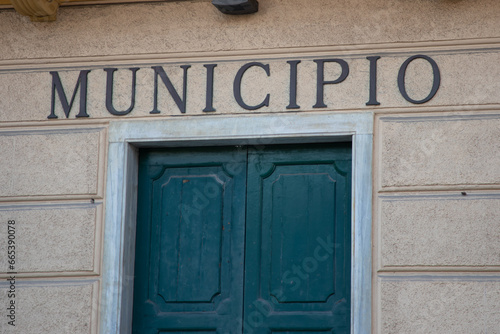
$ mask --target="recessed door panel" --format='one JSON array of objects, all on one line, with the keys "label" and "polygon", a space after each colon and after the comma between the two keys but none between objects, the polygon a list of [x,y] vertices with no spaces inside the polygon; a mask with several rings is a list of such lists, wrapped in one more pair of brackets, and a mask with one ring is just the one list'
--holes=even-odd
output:
[{"label": "recessed door panel", "polygon": [[277,166],[272,174],[263,180],[263,230],[267,231],[269,226],[269,235],[263,235],[263,241],[269,243],[271,252],[270,263],[269,291],[278,303],[312,302],[326,302],[335,291],[334,253],[335,249],[329,250],[323,250],[319,241],[325,237],[333,240],[335,233],[335,181],[329,172],[334,167],[323,165],[316,166],[306,165],[298,166]]},{"label": "recessed door panel", "polygon": [[247,224],[245,302],[245,325],[248,333],[266,334],[272,332],[323,332],[348,333],[350,324],[350,220],[351,162],[350,147],[346,145],[317,145],[302,147],[273,147],[249,154],[247,189]]},{"label": "recessed door panel", "polygon": [[140,159],[138,211],[133,325],[135,333],[196,333],[200,332],[237,333],[241,330],[244,247],[244,217],[246,166],[246,153],[230,149],[220,148],[216,149],[203,149],[148,151],[142,152]]},{"label": "recessed door panel", "polygon": [[[179,303],[186,302],[210,303],[221,291],[221,270],[222,256],[223,208],[224,182],[216,177],[221,168],[210,167],[204,168],[197,168],[168,170],[157,180],[153,181],[153,192],[161,195],[153,200],[153,212],[159,212],[158,220],[159,224],[159,233],[153,236],[152,244],[158,245],[157,257],[151,257],[155,260],[154,270],[157,274],[150,295],[157,295],[162,298],[165,303]],[[210,189],[210,197],[204,189]],[[158,290],[154,291],[155,286]]]}]

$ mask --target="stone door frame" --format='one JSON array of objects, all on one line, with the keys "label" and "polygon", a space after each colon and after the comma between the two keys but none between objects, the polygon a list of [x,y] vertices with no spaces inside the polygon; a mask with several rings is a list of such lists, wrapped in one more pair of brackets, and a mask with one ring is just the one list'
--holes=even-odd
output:
[{"label": "stone door frame", "polygon": [[305,143],[351,141],[353,150],[352,209],[351,294],[351,334],[371,333],[372,259],[371,242],[372,220],[372,161],[374,116],[372,112],[347,113],[329,112],[316,112],[230,115],[184,116],[177,117],[111,121],[109,125],[104,235],[102,279],[100,302],[100,333],[131,333],[132,305],[133,292],[137,191],[138,152],[141,147],[176,147],[230,145],[265,145],[291,143]]}]

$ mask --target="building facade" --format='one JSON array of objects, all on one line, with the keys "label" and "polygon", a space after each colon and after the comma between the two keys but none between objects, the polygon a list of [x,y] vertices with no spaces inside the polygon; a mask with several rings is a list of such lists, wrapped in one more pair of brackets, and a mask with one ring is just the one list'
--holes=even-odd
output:
[{"label": "building facade", "polygon": [[137,2],[87,1],[60,3],[12,0],[0,2],[0,259],[1,333],[375,333],[500,333],[500,2],[493,0],[349,0],[265,0],[244,2],[255,13],[242,15],[223,13],[210,0]]}]

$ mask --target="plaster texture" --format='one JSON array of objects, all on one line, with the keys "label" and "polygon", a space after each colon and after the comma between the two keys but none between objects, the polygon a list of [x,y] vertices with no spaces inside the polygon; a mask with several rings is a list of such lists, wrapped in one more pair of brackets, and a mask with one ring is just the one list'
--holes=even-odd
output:
[{"label": "plaster texture", "polygon": [[254,15],[236,16],[223,15],[207,0],[102,6],[64,7],[59,9],[57,21],[52,23],[33,23],[12,10],[0,11],[0,46],[0,59],[20,59],[100,55],[211,51],[311,46],[365,44],[369,43],[434,41],[497,37],[500,35],[498,20],[500,9],[496,0],[476,0],[472,9],[469,1],[451,0],[436,1],[430,0],[409,1],[403,0],[384,1],[365,0],[337,1],[333,3],[329,0],[269,0],[261,1],[258,13]]},{"label": "plaster texture", "polygon": [[[16,237],[16,270],[18,274],[33,273],[47,273],[53,276],[75,272],[86,272],[90,274],[99,269],[95,264],[96,238],[100,233],[100,219],[97,215],[101,210],[99,205],[82,204],[78,205],[72,204],[61,205],[0,206],[0,220],[4,226],[0,232],[0,240],[7,240],[7,220],[15,219]],[[8,268],[7,257],[2,257],[0,261],[0,268]],[[0,243],[0,252],[7,253],[7,243]]]},{"label": "plaster texture", "polygon": [[386,117],[381,117],[379,123],[379,157],[380,189],[388,188],[407,187],[454,186],[474,185],[491,186],[500,184],[500,140],[500,118],[499,114],[483,115],[475,114],[456,116],[448,113],[443,115],[406,117],[402,116]]},{"label": "plaster texture", "polygon": [[98,179],[103,175],[99,173],[99,151],[105,148],[99,147],[102,129],[76,129],[69,130],[38,131],[34,129],[29,129],[18,131],[0,131],[0,162],[0,198],[10,197],[35,196],[91,195],[98,194]]},{"label": "plaster texture", "polygon": [[456,195],[440,196],[392,196],[382,197],[380,207],[380,243],[381,267],[394,266],[407,270],[418,270],[420,266],[436,266],[451,269],[455,266],[469,266],[473,267],[490,266],[500,266],[500,195],[480,196],[472,193],[464,197],[458,193]]},{"label": "plaster texture", "polygon": [[[5,320],[0,322],[0,332],[5,334],[12,333],[40,333],[63,334],[73,333],[78,334],[96,333],[94,327],[96,302],[97,284],[92,282],[79,282],[75,283],[67,282],[59,282],[59,287],[52,283],[44,285],[45,282],[18,282],[16,287],[17,291],[15,299],[16,311],[16,327],[10,326]],[[0,299],[6,303],[1,305],[3,310],[8,302],[6,285],[2,283],[0,291]]]},{"label": "plaster texture", "polygon": [[476,281],[472,280],[456,281],[439,280],[433,281],[391,281],[380,282],[381,299],[380,304],[379,333],[392,334],[410,333],[415,334],[427,334],[434,333],[445,334],[468,333],[500,333],[500,281]]}]

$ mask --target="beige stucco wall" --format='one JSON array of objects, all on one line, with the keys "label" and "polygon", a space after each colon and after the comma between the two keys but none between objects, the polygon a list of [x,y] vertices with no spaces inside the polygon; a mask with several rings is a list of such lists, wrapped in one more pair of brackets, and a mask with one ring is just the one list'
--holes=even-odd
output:
[{"label": "beige stucco wall", "polygon": [[[101,281],[103,213],[107,204],[104,200],[107,156],[107,122],[120,118],[105,111],[105,67],[117,67],[114,106],[126,109],[130,100],[130,66],[139,67],[136,108],[122,119],[201,116],[205,101],[205,64],[217,63],[214,101],[217,115],[286,112],[309,112],[315,109],[316,59],[341,58],[349,63],[350,75],[343,83],[325,87],[326,108],[314,111],[352,113],[374,110],[373,217],[373,333],[500,333],[500,3],[496,0],[390,0],[261,0],[259,13],[241,17],[223,16],[207,0],[140,4],[61,7],[56,23],[33,23],[11,10],[0,10],[0,243],[0,277],[6,277],[6,221],[15,218],[17,229],[18,325],[15,329],[0,321],[1,333],[97,333]],[[439,65],[442,79],[439,91],[430,102],[416,106],[403,99],[397,87],[397,71],[408,57],[418,54],[430,55]],[[58,102],[56,108],[57,119],[49,119],[51,100],[51,71],[58,71],[69,96],[81,69],[89,69],[88,118],[76,118],[78,101],[67,120]],[[190,64],[187,113],[181,116],[173,101],[166,97],[160,101],[161,115],[149,115],[152,107],[153,66],[164,66],[177,88],[182,84],[180,65]],[[270,64],[271,78],[258,69],[247,72],[242,92],[249,102],[258,104],[267,93],[271,94],[270,106],[254,112],[242,109],[231,95],[235,72],[250,60]],[[417,98],[426,97],[430,87],[430,65],[418,59],[407,70],[408,93]],[[299,60],[298,111],[287,111],[289,72],[286,60]],[[369,63],[365,56],[378,55],[378,106],[366,106],[369,92]],[[331,79],[339,75],[339,69],[333,65],[325,71]],[[0,286],[2,297],[7,285],[4,279]]]}]

